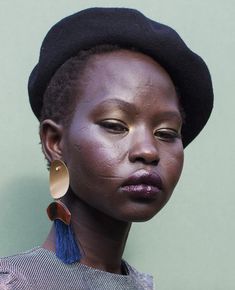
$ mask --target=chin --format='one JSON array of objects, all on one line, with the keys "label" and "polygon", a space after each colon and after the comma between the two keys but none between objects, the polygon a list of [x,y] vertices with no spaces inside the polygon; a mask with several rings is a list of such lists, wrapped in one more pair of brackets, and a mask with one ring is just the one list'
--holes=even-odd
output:
[{"label": "chin", "polygon": [[153,215],[138,215],[134,216],[129,219],[129,222],[144,222],[148,221],[154,217],[157,213]]},{"label": "chin", "polygon": [[162,208],[162,207],[157,210],[155,209],[154,211],[150,210],[140,210],[136,209],[135,211],[125,215],[126,216],[122,219],[128,222],[143,222],[148,221],[154,217]]}]

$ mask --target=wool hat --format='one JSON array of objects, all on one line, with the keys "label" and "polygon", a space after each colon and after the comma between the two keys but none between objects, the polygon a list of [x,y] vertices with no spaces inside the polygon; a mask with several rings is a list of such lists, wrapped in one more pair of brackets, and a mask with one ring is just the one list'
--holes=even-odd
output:
[{"label": "wool hat", "polygon": [[39,121],[43,104],[43,95],[51,79],[57,70],[65,61],[74,56],[81,50],[88,49],[95,46],[105,44],[110,44],[117,45],[123,48],[135,48],[139,51],[151,57],[159,63],[168,73],[180,93],[181,99],[181,104],[185,113],[185,121],[182,128],[182,136],[183,146],[186,147],[199,133],[205,125],[208,120],[212,110],[213,104],[213,89],[210,74],[206,65],[202,58],[189,49],[175,30],[165,25],[149,19],[137,10],[126,8],[90,8],[74,14],[63,19],[57,23],[50,29],[42,43],[39,60],[29,77],[28,88],[30,103],[33,111]]}]

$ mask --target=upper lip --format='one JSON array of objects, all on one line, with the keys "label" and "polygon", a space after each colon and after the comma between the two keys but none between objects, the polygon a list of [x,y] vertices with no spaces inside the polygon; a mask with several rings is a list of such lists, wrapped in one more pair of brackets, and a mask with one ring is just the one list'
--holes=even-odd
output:
[{"label": "upper lip", "polygon": [[156,187],[160,189],[162,189],[163,186],[161,177],[156,173],[154,172],[149,172],[145,170],[139,170],[127,178],[122,185],[123,186],[134,185],[138,185],[143,184]]}]

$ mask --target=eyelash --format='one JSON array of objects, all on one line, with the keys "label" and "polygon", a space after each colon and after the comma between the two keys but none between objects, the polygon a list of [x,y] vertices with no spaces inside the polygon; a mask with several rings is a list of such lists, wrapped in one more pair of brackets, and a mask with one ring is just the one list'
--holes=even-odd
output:
[{"label": "eyelash", "polygon": [[181,134],[174,130],[169,128],[163,128],[165,129],[160,129],[155,132],[154,135],[158,138],[163,141],[169,142],[173,142],[177,139],[180,139],[181,138]]},{"label": "eyelash", "polygon": [[128,130],[127,126],[123,123],[117,120],[114,120],[110,121],[112,120],[107,121],[109,120],[105,120],[103,121],[98,124],[110,132],[115,134],[119,134],[127,132]]}]

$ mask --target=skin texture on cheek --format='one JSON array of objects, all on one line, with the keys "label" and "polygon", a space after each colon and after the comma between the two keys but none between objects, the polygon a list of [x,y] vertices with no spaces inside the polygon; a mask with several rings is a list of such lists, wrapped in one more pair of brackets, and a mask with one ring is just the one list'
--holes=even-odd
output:
[{"label": "skin texture on cheek", "polygon": [[[93,176],[100,177],[111,176],[115,175],[114,170],[115,166],[122,162],[126,155],[126,154],[121,152],[119,147],[116,143],[110,144],[102,138],[99,140],[93,140],[92,136],[94,136],[95,132],[94,133],[87,131],[84,136],[81,134],[79,139],[82,139],[82,141],[74,140],[73,146],[77,152],[78,157],[83,167],[84,173],[89,174]],[[106,175],[102,174],[103,171],[108,173]]]},{"label": "skin texture on cheek", "polygon": [[164,183],[166,188],[166,191],[172,191],[171,187],[174,189],[177,184],[183,168],[183,163],[184,159],[183,148],[182,149],[170,154],[166,152],[165,154],[166,158],[165,157],[164,162],[159,161],[159,169],[162,173],[163,178],[167,178]]},{"label": "skin texture on cheek", "polygon": [[112,179],[119,179],[123,178],[123,174],[114,168],[119,168],[119,164],[122,162],[126,155],[125,153],[121,153],[117,144],[115,143],[109,144],[102,137],[99,139],[92,137],[97,133],[88,130],[84,130],[84,135],[80,130],[79,138],[72,141],[71,147],[73,147],[74,151],[73,159],[71,160],[72,164],[70,167],[71,173],[73,175],[77,175],[80,181],[78,181],[78,185],[76,183],[72,185],[76,192],[80,193],[82,189],[79,185],[84,184],[83,188],[84,187],[90,188],[94,191],[98,190],[92,186],[96,185],[97,189],[105,185]]}]

